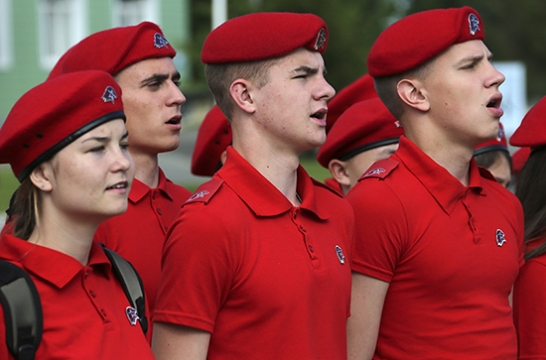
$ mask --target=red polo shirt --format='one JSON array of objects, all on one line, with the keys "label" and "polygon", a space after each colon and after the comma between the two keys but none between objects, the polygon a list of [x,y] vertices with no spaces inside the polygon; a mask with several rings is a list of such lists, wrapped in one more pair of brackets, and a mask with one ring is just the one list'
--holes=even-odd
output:
[{"label": "red polo shirt", "polygon": [[208,359],[299,359],[346,359],[346,322],[349,312],[351,281],[349,258],[354,230],[354,219],[351,207],[343,198],[325,185],[311,179],[301,166],[298,170],[297,190],[303,201],[301,206],[293,206],[287,198],[233,149],[229,146],[227,162],[210,181],[202,185],[184,205],[168,235],[163,256],[163,272],[154,321],[183,325],[211,332]]},{"label": "red polo shirt", "polygon": [[375,359],[514,359],[516,355],[516,337],[508,297],[522,263],[523,215],[520,203],[515,196],[497,183],[488,172],[479,169],[473,159],[470,163],[469,187],[463,185],[406,138],[402,135],[398,151],[388,159],[375,163],[346,197],[355,209],[356,234],[353,271],[390,283],[383,308]]},{"label": "red polo shirt", "polygon": [[[43,335],[35,359],[154,359],[153,354],[139,324],[131,325],[126,314],[129,303],[118,280],[113,274],[111,264],[98,244],[93,244],[90,254],[88,266],[84,266],[75,259],[63,253],[25,241],[9,235],[3,235],[0,239],[0,258],[14,263],[27,271],[34,282],[40,295],[43,311]],[[0,359],[12,359],[5,342],[5,326],[3,310],[0,306]]]},{"label": "red polo shirt", "polygon": [[519,351],[518,352],[518,359],[546,359],[546,294],[546,253],[527,261],[525,265],[521,268],[520,273],[514,287],[513,302],[514,321],[517,330]]},{"label": "red polo shirt", "polygon": [[102,223],[95,234],[95,240],[103,243],[133,264],[141,277],[146,291],[146,301],[149,305],[150,313],[147,318],[151,319],[157,295],[161,270],[161,254],[166,234],[168,229],[174,220],[181,206],[192,194],[186,189],[173,183],[165,177],[163,171],[159,168],[159,182],[157,188],[152,189],[135,178],[129,196],[128,207],[127,211]]}]

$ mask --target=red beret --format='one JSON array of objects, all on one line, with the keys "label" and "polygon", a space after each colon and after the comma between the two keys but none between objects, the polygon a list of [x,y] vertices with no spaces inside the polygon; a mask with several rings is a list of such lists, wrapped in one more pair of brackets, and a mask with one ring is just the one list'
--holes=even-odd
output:
[{"label": "red beret", "polygon": [[220,162],[222,153],[232,141],[232,136],[231,127],[223,113],[216,104],[208,112],[200,126],[197,136],[192,156],[191,167],[192,174],[199,176],[211,176],[215,173]]},{"label": "red beret", "polygon": [[510,138],[510,144],[514,146],[523,147],[533,147],[546,145],[546,96],[538,101],[527,113],[522,120],[519,126]]},{"label": "red beret", "polygon": [[91,70],[62,75],[47,81],[33,88],[23,95],[13,106],[0,130],[0,163],[9,163],[16,177],[21,181],[27,176],[40,164],[50,158],[63,148],[85,133],[109,121],[116,119],[125,119],[121,95],[121,90],[112,76],[106,72],[95,70]]},{"label": "red beret", "polygon": [[531,152],[531,148],[529,147],[522,147],[512,154],[512,173],[516,175],[520,173],[522,169],[529,157]]},{"label": "red beret", "polygon": [[344,160],[370,149],[399,142],[399,137],[403,134],[403,130],[400,126],[398,121],[394,117],[379,98],[373,98],[355,104],[348,108],[339,118],[331,129],[324,144],[320,148],[317,155],[317,159],[320,164],[327,168],[330,160],[335,159]]},{"label": "red beret", "polygon": [[59,60],[49,75],[48,80],[63,73],[92,69],[102,70],[114,75],[132,64],[149,58],[174,57],[177,53],[165,38],[161,30],[156,24],[149,22],[143,22],[134,26],[120,27],[104,30],[90,35],[69,49]]},{"label": "red beret", "polygon": [[206,38],[201,53],[201,61],[206,64],[234,63],[263,60],[283,56],[303,47],[322,53],[326,50],[328,38],[328,30],[324,21],[318,16],[311,14],[303,14],[283,12],[264,12],[248,14],[231,19],[214,29]]},{"label": "red beret", "polygon": [[507,143],[506,136],[503,125],[499,121],[499,128],[498,132],[497,137],[489,141],[483,143],[477,146],[474,150],[474,156],[485,153],[490,151],[501,150],[509,153],[508,145]]},{"label": "red beret", "polygon": [[413,69],[429,60],[455,44],[471,40],[483,40],[485,35],[482,21],[477,11],[470,7],[466,6],[461,8],[439,9],[424,11],[407,16],[391,25],[380,34],[372,46],[367,60],[368,72],[373,78],[398,74]]},{"label": "red beret", "polygon": [[371,98],[378,97],[374,85],[374,79],[368,74],[366,74],[341,90],[340,92],[336,94],[328,104],[328,110],[326,132],[329,132],[332,126],[343,112],[349,107],[357,102],[366,100]]}]

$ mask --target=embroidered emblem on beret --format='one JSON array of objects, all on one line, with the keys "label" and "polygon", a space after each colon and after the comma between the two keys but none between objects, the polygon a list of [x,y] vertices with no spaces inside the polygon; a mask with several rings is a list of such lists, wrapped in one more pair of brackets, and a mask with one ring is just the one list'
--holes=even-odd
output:
[{"label": "embroidered emblem on beret", "polygon": [[117,97],[117,95],[114,88],[111,86],[107,86],[102,96],[102,100],[105,102],[111,102],[113,105]]},{"label": "embroidered emblem on beret", "polygon": [[126,309],[126,314],[129,321],[131,325],[135,326],[137,322],[138,319],[139,321],[139,318],[137,314],[137,312],[133,307],[129,306]]},{"label": "embroidered emblem on beret", "polygon": [[479,24],[479,20],[477,16],[475,14],[471,13],[470,13],[468,17],[469,26],[471,35],[475,35],[476,33],[476,32],[480,30]]},{"label": "embroidered emblem on beret", "polygon": [[324,28],[321,28],[317,35],[316,43],[315,44],[314,49],[317,50],[318,50],[323,47],[327,39],[326,32]]},{"label": "embroidered emblem on beret", "polygon": [[154,46],[159,49],[163,47],[167,47],[167,46],[169,43],[163,35],[159,33],[155,33],[154,38]]},{"label": "embroidered emblem on beret", "polygon": [[504,232],[502,230],[498,229],[496,231],[496,242],[498,246],[502,246],[506,241]]}]

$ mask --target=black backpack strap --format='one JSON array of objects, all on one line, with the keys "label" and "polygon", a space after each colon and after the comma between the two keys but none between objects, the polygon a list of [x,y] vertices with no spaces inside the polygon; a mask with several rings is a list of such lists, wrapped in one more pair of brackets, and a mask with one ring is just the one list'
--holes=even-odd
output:
[{"label": "black backpack strap", "polygon": [[40,298],[34,282],[24,270],[14,264],[4,261],[0,261],[0,301],[3,306],[6,330],[6,340],[7,346],[11,354],[18,360],[33,360],[41,340],[43,327],[43,316]]},{"label": "black backpack strap", "polygon": [[126,296],[128,299],[131,305],[137,312],[140,324],[144,333],[146,333],[148,329],[148,323],[145,312],[145,299],[144,288],[140,277],[130,262],[129,262],[112,250],[105,247],[104,244],[100,243],[104,250],[106,255],[110,261],[114,272],[121,284]]}]

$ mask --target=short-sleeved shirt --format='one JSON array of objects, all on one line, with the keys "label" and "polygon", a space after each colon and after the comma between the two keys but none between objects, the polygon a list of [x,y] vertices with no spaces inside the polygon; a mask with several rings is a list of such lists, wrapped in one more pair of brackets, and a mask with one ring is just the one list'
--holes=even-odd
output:
[{"label": "short-sleeved shirt", "polygon": [[[12,262],[27,271],[37,288],[43,309],[43,334],[35,359],[154,359],[151,349],[139,323],[132,325],[126,313],[129,303],[117,278],[112,272],[112,267],[103,250],[99,245],[94,243],[91,249],[88,265],[84,266],[75,259],[61,252],[25,241],[7,234],[0,237],[0,259]],[[3,308],[0,308],[0,359],[11,359],[5,341],[5,325]]]},{"label": "short-sleeved shirt", "polygon": [[142,279],[146,294],[146,301],[149,305],[151,319],[155,305],[161,271],[161,255],[167,230],[173,222],[182,204],[191,196],[191,192],[183,187],[173,183],[165,177],[163,171],[159,168],[159,180],[158,187],[152,189],[135,178],[129,195],[128,207],[127,211],[102,223],[95,234],[95,240],[103,243],[109,248],[115,251],[131,263],[135,267]]},{"label": "short-sleeved shirt", "polygon": [[518,337],[518,359],[546,359],[546,285],[546,253],[528,260],[522,268],[514,286],[513,301],[513,306],[514,320]]},{"label": "short-sleeved shirt", "polygon": [[375,359],[513,359],[516,355],[516,337],[508,298],[520,267],[523,263],[522,247],[523,237],[523,215],[520,203],[515,196],[497,183],[487,170],[478,168],[473,159],[469,165],[469,185],[465,186],[402,135],[398,151],[388,159],[375,163],[361,178],[347,196],[355,211],[356,232],[355,249],[352,266],[354,271],[389,283],[380,324]]},{"label": "short-sleeved shirt", "polygon": [[233,149],[229,146],[227,162],[209,182],[202,185],[186,203],[169,232],[164,251],[162,280],[153,321],[182,325],[211,332],[208,359],[329,359],[346,359],[346,322],[350,309],[351,273],[348,261],[354,234],[354,219],[352,209],[346,200],[325,185],[311,179],[301,166],[297,171],[297,190],[302,200],[301,206],[295,206],[275,187]]}]

